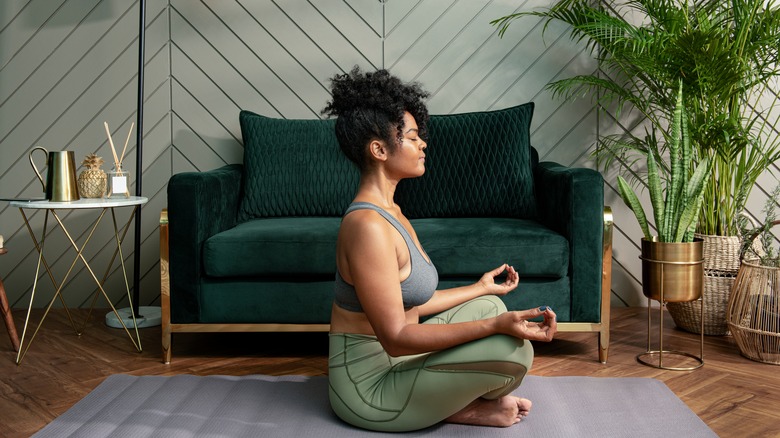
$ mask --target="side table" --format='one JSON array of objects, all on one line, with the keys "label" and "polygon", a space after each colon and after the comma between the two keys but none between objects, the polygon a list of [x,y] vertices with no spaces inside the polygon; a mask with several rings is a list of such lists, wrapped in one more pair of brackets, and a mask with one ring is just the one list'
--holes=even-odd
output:
[{"label": "side table", "polygon": [[[2,313],[6,328],[15,352],[19,351],[20,344],[16,328],[10,308],[2,278],[0,278],[0,310]],[[0,248],[0,255],[3,255],[7,253],[6,248]]]},{"label": "side table", "polygon": [[[88,271],[119,321],[122,320],[106,292],[103,286],[118,255],[128,300],[132,309],[132,298],[121,246],[123,240],[135,215],[135,210],[148,201],[145,197],[132,196],[125,198],[112,198],[82,199],[70,202],[52,202],[45,200],[28,201],[24,200],[12,200],[9,205],[19,209],[31,238],[39,255],[29,304],[16,361],[20,364],[56,299],[61,301],[71,325],[77,334],[81,335],[90,317],[98,295],[97,290],[93,297],[89,312],[81,328],[77,328],[62,295],[63,287],[79,259]],[[56,280],[44,255],[45,243],[50,215],[54,219],[69,241],[76,254],[65,275],[60,281]],[[116,245],[102,279],[98,278],[83,253],[93,237],[95,230],[109,211],[113,225],[114,241]],[[94,210],[99,212],[97,219],[90,229],[85,240],[80,247],[70,234],[57,210]],[[42,265],[54,287],[55,292],[48,304],[44,313],[26,345],[25,340],[30,323],[30,315],[38,285]],[[35,235],[25,210],[44,210],[43,226],[39,238]],[[122,326],[136,349],[142,351],[140,336],[134,314],[132,316],[135,339],[126,324],[122,322]],[[132,207],[132,211],[126,223],[121,227],[117,226],[116,208]]]}]

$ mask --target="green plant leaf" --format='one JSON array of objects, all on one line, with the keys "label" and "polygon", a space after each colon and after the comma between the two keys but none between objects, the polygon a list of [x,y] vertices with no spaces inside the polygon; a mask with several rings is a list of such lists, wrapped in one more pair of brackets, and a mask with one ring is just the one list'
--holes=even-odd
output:
[{"label": "green plant leaf", "polygon": [[647,161],[648,175],[647,175],[649,191],[655,219],[657,227],[664,223],[664,216],[665,208],[664,204],[663,191],[656,161],[652,151],[648,149],[647,156]]},{"label": "green plant leaf", "polygon": [[641,203],[631,187],[621,176],[618,176],[618,185],[619,193],[627,206],[631,208],[643,232],[645,238],[651,240],[652,238],[649,229],[645,213]]},{"label": "green plant leaf", "polygon": [[691,226],[697,218],[704,198],[703,194],[706,182],[710,179],[712,168],[708,159],[706,159],[697,166],[687,185],[686,199],[689,201],[683,206],[674,236],[674,242],[682,242],[689,231]]},{"label": "green plant leaf", "polygon": [[[780,43],[780,11],[777,0],[695,0],[690,2],[666,0],[635,0],[595,2],[587,0],[557,0],[549,7],[510,15],[494,21],[503,37],[509,37],[508,28],[516,19],[541,18],[546,31],[553,20],[567,26],[571,40],[583,42],[600,65],[593,73],[555,80],[548,86],[555,96],[565,99],[590,98],[602,108],[618,114],[642,115],[646,119],[647,135],[643,138],[627,130],[625,134],[598,138],[594,153],[600,168],[608,169],[613,165],[632,167],[652,149],[662,179],[669,180],[673,163],[666,163],[662,157],[674,157],[669,151],[676,135],[668,129],[673,117],[680,82],[684,91],[683,101],[689,133],[683,134],[691,146],[691,164],[701,163],[705,158],[712,160],[715,176],[706,182],[701,210],[694,220],[698,231],[708,234],[733,235],[737,233],[736,221],[752,188],[764,172],[770,171],[780,156],[780,119],[776,106],[780,100],[771,96],[759,105],[754,104],[764,92],[776,93],[780,69],[778,50]],[[664,193],[668,199],[664,209],[680,212],[694,200],[687,198],[688,190],[677,187]],[[664,214],[662,223],[656,223],[660,233],[680,217]],[[694,170],[687,157],[682,157],[686,175]]]},{"label": "green plant leaf", "polygon": [[666,242],[672,242],[677,241],[675,232],[679,225],[684,203],[685,178],[687,171],[686,167],[687,163],[683,162],[684,157],[683,150],[686,140],[683,136],[685,134],[683,121],[686,116],[684,112],[682,83],[680,81],[670,131],[670,137],[668,143],[670,158],[671,176],[667,186],[663,226],[659,234],[661,241]]}]

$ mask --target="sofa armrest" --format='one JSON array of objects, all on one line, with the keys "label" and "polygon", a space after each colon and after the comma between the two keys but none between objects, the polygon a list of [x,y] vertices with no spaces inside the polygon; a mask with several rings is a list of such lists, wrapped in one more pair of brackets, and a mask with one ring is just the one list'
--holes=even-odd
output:
[{"label": "sofa armrest", "polygon": [[537,165],[534,171],[538,219],[540,223],[565,236],[570,241],[570,256],[569,275],[571,279],[572,308],[571,313],[572,321],[583,322],[588,321],[596,322],[601,320],[602,282],[602,268],[604,221],[603,179],[600,173],[592,169],[567,167],[551,162],[542,162]]},{"label": "sofa armrest", "polygon": [[168,185],[169,258],[171,309],[171,319],[173,323],[197,322],[199,311],[198,299],[202,272],[202,245],[210,237],[236,225],[240,200],[243,165],[233,164],[209,171],[180,173],[172,176]]}]

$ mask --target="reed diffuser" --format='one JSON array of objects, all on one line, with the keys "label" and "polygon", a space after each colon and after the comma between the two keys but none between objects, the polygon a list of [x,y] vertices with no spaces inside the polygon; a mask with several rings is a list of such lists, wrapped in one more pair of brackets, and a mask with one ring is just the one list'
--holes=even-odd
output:
[{"label": "reed diffuser", "polygon": [[108,190],[107,197],[112,198],[130,197],[129,188],[129,173],[121,167],[134,125],[132,122],[125,144],[119,156],[114,145],[111,133],[107,122],[104,122],[104,125],[114,160],[114,168],[108,172]]}]

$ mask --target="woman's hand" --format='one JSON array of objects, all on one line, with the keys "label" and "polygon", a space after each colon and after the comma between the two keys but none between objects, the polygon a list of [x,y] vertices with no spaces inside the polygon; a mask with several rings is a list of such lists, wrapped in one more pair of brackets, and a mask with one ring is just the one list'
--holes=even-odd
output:
[{"label": "woman's hand", "polygon": [[[512,266],[504,264],[491,271],[485,273],[477,283],[486,290],[486,294],[501,296],[506,294],[515,289],[519,282],[519,275]],[[495,278],[502,274],[506,270],[506,280],[502,283],[496,283]]]},{"label": "woman's hand", "polygon": [[[507,312],[496,317],[497,329],[499,333],[510,335],[518,338],[531,340],[548,342],[552,340],[557,331],[556,314],[547,306],[543,306],[539,308],[522,311]],[[543,322],[528,321],[528,319],[538,317],[543,315]]]}]

